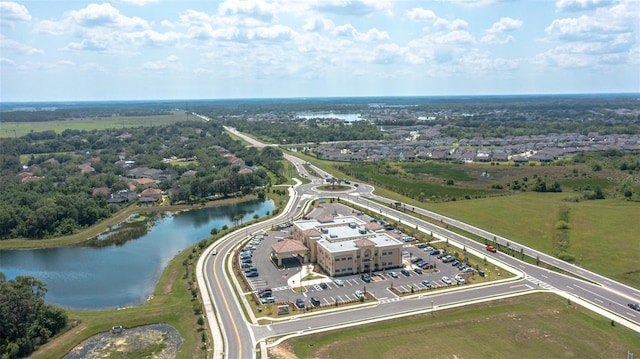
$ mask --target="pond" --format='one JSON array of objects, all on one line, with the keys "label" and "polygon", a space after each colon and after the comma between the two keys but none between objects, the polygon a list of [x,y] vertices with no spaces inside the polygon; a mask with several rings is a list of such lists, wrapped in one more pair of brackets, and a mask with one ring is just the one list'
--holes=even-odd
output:
[{"label": "pond", "polygon": [[268,201],[254,201],[217,207],[197,209],[173,215],[167,215],[157,222],[146,235],[138,239],[128,241],[124,245],[98,248],[92,247],[67,247],[33,250],[0,251],[0,272],[4,273],[9,280],[21,275],[34,276],[46,284],[48,291],[45,297],[46,302],[70,309],[87,310],[117,308],[144,304],[148,297],[152,294],[160,276],[169,261],[184,249],[208,237],[212,228],[221,229],[225,224],[229,227],[234,226],[233,217],[237,215],[243,215],[242,223],[252,220],[255,215],[262,217],[275,209],[274,202]]}]

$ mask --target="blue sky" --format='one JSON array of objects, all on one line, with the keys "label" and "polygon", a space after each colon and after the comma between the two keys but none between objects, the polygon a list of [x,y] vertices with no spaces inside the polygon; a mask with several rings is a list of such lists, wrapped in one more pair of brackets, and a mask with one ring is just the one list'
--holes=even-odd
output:
[{"label": "blue sky", "polygon": [[172,0],[58,1],[0,1],[0,101],[44,101],[310,97],[469,95],[640,92],[640,0],[464,0],[434,1],[386,0],[262,0],[192,1]]}]

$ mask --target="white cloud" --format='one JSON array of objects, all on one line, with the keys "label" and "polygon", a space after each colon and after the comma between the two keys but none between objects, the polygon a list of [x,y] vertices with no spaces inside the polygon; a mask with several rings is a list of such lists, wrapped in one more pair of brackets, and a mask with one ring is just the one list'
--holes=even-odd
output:
[{"label": "white cloud", "polygon": [[119,10],[115,8],[109,3],[101,4],[90,4],[83,9],[69,12],[66,21],[74,25],[85,28],[108,27],[124,30],[139,29],[147,29],[151,26],[146,21],[138,17],[128,17],[121,14]]},{"label": "white cloud", "polygon": [[45,51],[21,43],[14,40],[9,39],[0,34],[0,50],[7,51],[19,54],[33,55],[34,54],[41,54]]},{"label": "white cloud", "polygon": [[291,39],[296,33],[290,28],[286,26],[280,25],[275,25],[268,27],[262,27],[251,29],[247,32],[247,38],[250,40],[254,39],[271,40],[284,40]]},{"label": "white cloud", "polygon": [[264,22],[271,22],[275,17],[276,9],[276,5],[262,0],[227,0],[218,6],[218,14],[221,16],[232,16],[249,17]]},{"label": "white cloud", "polygon": [[511,31],[520,28],[523,24],[522,20],[510,18],[511,17],[502,17],[499,21],[494,23],[491,28],[487,30],[488,33],[499,34],[507,31]]},{"label": "white cloud", "polygon": [[406,11],[405,16],[414,21],[435,20],[437,17],[433,11],[431,10],[420,8],[413,8],[413,9]]},{"label": "white cloud", "polygon": [[148,4],[155,3],[159,2],[159,0],[120,0],[126,3],[130,3],[131,4],[140,6],[144,6]]},{"label": "white cloud", "polygon": [[360,32],[351,25],[346,23],[345,25],[337,26],[332,30],[332,34],[336,36],[342,36],[351,37],[357,40],[362,41],[375,41],[388,40],[390,36],[385,32],[374,28],[369,30],[365,33]]},{"label": "white cloud", "polygon": [[600,7],[607,6],[612,4],[612,0],[558,0],[556,3],[556,11],[560,12],[567,11],[578,11],[591,10]]},{"label": "white cloud", "polygon": [[483,7],[497,5],[501,3],[513,2],[515,0],[446,0],[454,3],[459,5],[471,7]]},{"label": "white cloud", "polygon": [[179,61],[180,58],[178,56],[174,55],[171,55],[167,57],[167,61],[170,62],[175,62]]},{"label": "white cloud", "polygon": [[640,20],[640,10],[638,4],[629,6],[625,4],[621,4],[610,8],[600,8],[591,14],[586,14],[576,18],[563,18],[554,20],[545,30],[547,34],[555,38],[568,40],[579,39],[604,39],[614,33],[629,32],[637,31],[637,25]]},{"label": "white cloud", "polygon": [[451,21],[447,20],[443,18],[438,18],[434,23],[434,27],[437,29],[453,31],[453,30],[457,30],[465,28],[469,25],[468,24],[467,22],[461,19],[455,19]]},{"label": "white cloud", "polygon": [[7,26],[13,28],[14,24],[18,22],[25,22],[33,19],[29,12],[25,6],[14,2],[0,2],[0,26]]},{"label": "white cloud", "polygon": [[12,60],[8,58],[2,57],[0,57],[0,65],[8,65],[10,66],[15,64],[16,63]]},{"label": "white cloud", "polygon": [[330,20],[321,18],[317,18],[311,17],[313,18],[308,18],[302,28],[305,32],[316,32],[331,29],[335,27],[334,23]]},{"label": "white cloud", "polygon": [[523,23],[521,20],[507,17],[503,17],[497,22],[493,23],[492,27],[485,31],[486,34],[480,39],[481,42],[488,43],[498,43],[502,44],[507,43],[512,41],[513,37],[510,35],[505,35],[502,33],[512,31],[517,29],[521,27]]},{"label": "white cloud", "polygon": [[320,12],[342,15],[364,16],[379,12],[385,13],[391,16],[393,4],[390,0],[316,0],[312,8]]}]

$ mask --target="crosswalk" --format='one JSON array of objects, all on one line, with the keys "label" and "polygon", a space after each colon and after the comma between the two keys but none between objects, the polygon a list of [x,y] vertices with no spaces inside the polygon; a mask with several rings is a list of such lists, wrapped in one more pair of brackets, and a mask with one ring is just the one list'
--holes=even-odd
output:
[{"label": "crosswalk", "polygon": [[524,278],[528,281],[535,284],[539,287],[543,289],[552,290],[556,290],[556,288],[554,286],[550,285],[543,281],[531,276],[528,275]]},{"label": "crosswalk", "polygon": [[396,302],[401,300],[403,299],[399,297],[395,297],[393,298],[389,298],[381,299],[378,301],[380,305],[381,304],[393,302]]}]

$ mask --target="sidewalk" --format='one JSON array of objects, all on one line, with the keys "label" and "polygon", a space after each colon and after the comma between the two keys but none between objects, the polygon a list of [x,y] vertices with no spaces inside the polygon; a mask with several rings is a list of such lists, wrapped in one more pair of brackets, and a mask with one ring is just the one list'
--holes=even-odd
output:
[{"label": "sidewalk", "polygon": [[[302,266],[300,271],[287,279],[287,284],[292,288],[303,286],[314,285],[319,284],[323,282],[331,282],[331,279],[319,273],[313,272],[313,265],[307,264]],[[315,277],[321,277],[323,278],[304,280],[303,282],[303,278],[308,277],[306,276],[311,275]]]}]

